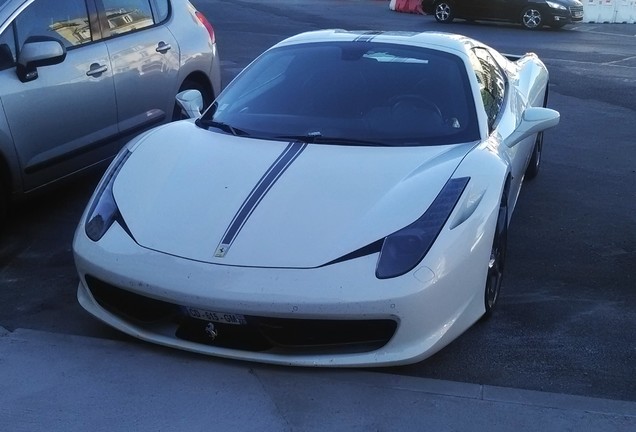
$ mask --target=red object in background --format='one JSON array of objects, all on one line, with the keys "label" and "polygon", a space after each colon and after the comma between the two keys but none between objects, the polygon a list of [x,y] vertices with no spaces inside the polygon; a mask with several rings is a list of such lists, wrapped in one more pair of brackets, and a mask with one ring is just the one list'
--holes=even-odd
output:
[{"label": "red object in background", "polygon": [[420,14],[424,14],[421,5],[421,0],[396,0],[395,7],[395,11]]}]

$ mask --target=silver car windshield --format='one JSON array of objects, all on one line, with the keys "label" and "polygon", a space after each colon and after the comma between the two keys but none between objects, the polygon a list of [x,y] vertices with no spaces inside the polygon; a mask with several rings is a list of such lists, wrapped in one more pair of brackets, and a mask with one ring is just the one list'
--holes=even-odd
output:
[{"label": "silver car windshield", "polygon": [[315,143],[401,146],[428,145],[441,145],[474,141],[479,139],[479,129],[469,82],[463,60],[452,54],[423,48],[393,44],[354,41],[310,43],[277,48],[264,53],[232,82],[204,115],[201,124],[214,125],[228,133],[239,131],[245,136],[273,139],[297,139]]}]

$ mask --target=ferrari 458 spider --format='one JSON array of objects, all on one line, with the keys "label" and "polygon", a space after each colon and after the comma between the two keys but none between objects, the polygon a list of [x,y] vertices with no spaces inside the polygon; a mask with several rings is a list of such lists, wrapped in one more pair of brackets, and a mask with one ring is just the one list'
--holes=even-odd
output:
[{"label": "ferrari 458 spider", "polygon": [[80,279],[78,297],[82,306],[100,320],[128,334],[147,341],[206,354],[280,364],[345,366],[405,364],[420,361],[444,347],[482,317],[490,315],[498,298],[504,266],[508,227],[523,180],[538,174],[544,130],[559,124],[559,113],[547,108],[548,72],[536,55],[508,56],[467,37],[442,33],[354,32],[331,30],[300,34],[279,43],[254,60],[203,113],[195,90],[179,95],[182,108],[196,118],[154,128],[132,140],[114,160],[93,195],[74,237],[74,253]]}]

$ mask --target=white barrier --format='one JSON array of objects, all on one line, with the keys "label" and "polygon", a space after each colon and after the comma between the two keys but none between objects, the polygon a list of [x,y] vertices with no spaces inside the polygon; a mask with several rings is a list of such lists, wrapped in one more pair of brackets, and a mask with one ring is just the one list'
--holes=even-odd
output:
[{"label": "white barrier", "polygon": [[636,0],[617,0],[618,2],[615,19],[614,22],[619,23],[636,23]]},{"label": "white barrier", "polygon": [[636,23],[636,0],[584,0],[584,22],[591,23]]}]

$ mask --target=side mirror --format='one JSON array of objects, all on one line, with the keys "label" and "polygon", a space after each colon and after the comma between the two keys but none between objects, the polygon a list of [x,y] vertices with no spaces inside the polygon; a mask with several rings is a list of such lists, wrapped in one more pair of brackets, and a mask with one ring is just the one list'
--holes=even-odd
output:
[{"label": "side mirror", "polygon": [[560,120],[560,116],[559,112],[548,108],[536,107],[530,107],[525,110],[522,115],[522,120],[518,126],[504,142],[506,146],[510,147],[514,146],[524,139],[534,134],[556,126]]},{"label": "side mirror", "polygon": [[43,36],[32,36],[27,38],[20,51],[17,62],[16,71],[18,77],[22,82],[26,82],[34,80],[38,78],[37,67],[52,65],[63,62],[66,56],[66,50],[63,44],[55,38]]},{"label": "side mirror", "polygon": [[201,116],[201,112],[203,108],[203,98],[201,92],[197,90],[190,89],[181,92],[176,95],[176,100],[179,105],[182,109],[187,114],[188,118],[197,118]]}]

